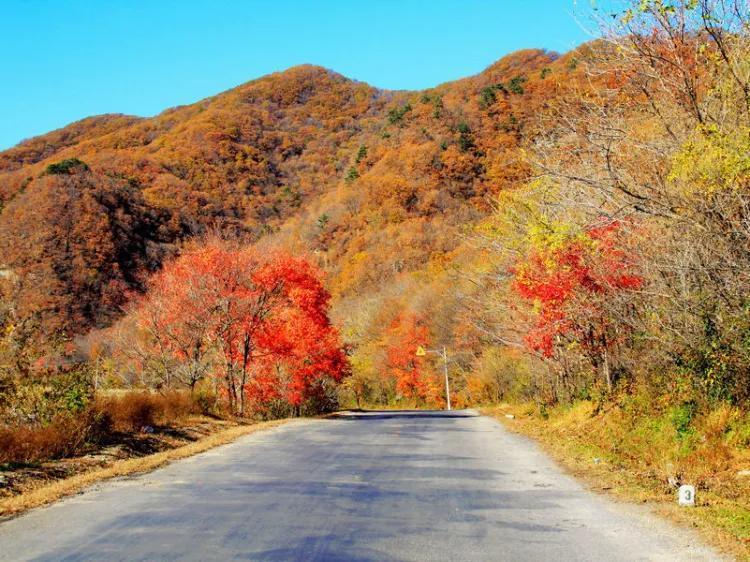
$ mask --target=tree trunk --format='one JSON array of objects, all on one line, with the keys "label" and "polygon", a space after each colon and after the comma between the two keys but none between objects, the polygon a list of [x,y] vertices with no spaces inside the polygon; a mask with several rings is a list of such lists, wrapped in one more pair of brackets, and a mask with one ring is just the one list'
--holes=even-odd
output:
[{"label": "tree trunk", "polygon": [[245,412],[245,387],[247,380],[247,370],[250,358],[251,346],[250,335],[245,334],[243,345],[243,356],[242,373],[240,391],[240,416],[244,418]]},{"label": "tree trunk", "polygon": [[228,365],[226,375],[227,387],[229,406],[230,411],[232,414],[236,414],[236,406],[237,402],[236,389],[234,375],[231,365]]},{"label": "tree trunk", "polygon": [[605,346],[603,353],[603,361],[602,366],[604,378],[606,382],[608,390],[611,391],[612,389],[612,383],[610,366],[609,361],[607,348]]}]

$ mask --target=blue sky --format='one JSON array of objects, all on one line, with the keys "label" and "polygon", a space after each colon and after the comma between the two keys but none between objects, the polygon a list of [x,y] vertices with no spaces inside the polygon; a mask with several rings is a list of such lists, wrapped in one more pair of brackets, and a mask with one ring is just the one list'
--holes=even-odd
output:
[{"label": "blue sky", "polygon": [[0,149],[90,115],[113,112],[149,116],[175,105],[190,103],[265,74],[301,63],[314,63],[385,89],[420,89],[476,73],[505,54],[521,48],[540,47],[562,52],[591,38],[582,27],[590,0],[432,0],[320,0],[316,1],[252,0],[0,0]]}]

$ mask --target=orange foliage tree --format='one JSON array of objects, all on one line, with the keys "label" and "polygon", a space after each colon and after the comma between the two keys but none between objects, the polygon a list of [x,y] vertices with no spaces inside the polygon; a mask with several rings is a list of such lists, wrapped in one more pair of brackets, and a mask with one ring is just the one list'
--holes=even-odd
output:
[{"label": "orange foliage tree", "polygon": [[337,333],[327,317],[329,295],[321,283],[319,271],[304,260],[281,254],[262,258],[249,249],[236,249],[215,242],[189,250],[170,263],[150,280],[148,293],[132,309],[141,327],[150,334],[153,352],[167,356],[188,371],[191,388],[205,374],[213,374],[223,382],[223,393],[231,411],[244,415],[248,397],[258,409],[273,401],[281,401],[297,408],[305,401],[317,397],[324,382],[337,383],[348,374],[348,363]]},{"label": "orange foliage tree", "polygon": [[428,327],[412,314],[400,314],[392,323],[389,329],[388,338],[389,342],[387,354],[388,367],[396,380],[396,389],[403,396],[423,403],[429,395],[430,387],[428,376],[423,367],[421,358],[415,355],[418,346],[423,346],[427,343],[429,335]]}]

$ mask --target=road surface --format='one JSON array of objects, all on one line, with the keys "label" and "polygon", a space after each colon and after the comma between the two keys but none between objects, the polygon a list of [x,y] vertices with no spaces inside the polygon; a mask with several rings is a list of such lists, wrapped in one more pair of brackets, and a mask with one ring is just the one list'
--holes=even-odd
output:
[{"label": "road surface", "polygon": [[470,411],[442,412],[400,412],[370,412],[336,419],[305,421],[250,435],[234,443],[170,465],[156,472],[102,484],[80,495],[0,524],[0,560],[141,560],[145,561],[198,560],[326,561],[435,560],[549,561],[716,560],[718,556],[686,534],[636,509],[614,504],[589,492],[559,470],[529,441],[506,431],[495,421]]}]

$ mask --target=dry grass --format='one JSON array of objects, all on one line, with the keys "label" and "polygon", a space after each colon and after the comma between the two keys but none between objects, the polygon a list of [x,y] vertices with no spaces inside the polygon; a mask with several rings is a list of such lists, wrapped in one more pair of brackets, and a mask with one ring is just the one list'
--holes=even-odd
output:
[{"label": "dry grass", "polygon": [[108,442],[120,435],[138,433],[145,427],[159,425],[172,426],[180,423],[199,410],[198,406],[187,392],[173,391],[161,394],[143,391],[130,391],[119,395],[98,397],[79,412],[61,412],[48,423],[0,425],[0,465],[30,464],[79,455]]},{"label": "dry grass", "polygon": [[0,465],[7,463],[32,463],[40,459],[52,459],[79,454],[85,447],[91,436],[95,432],[98,425],[88,412],[84,412],[80,417],[66,416],[61,416],[46,425],[0,427]]},{"label": "dry grass", "polygon": [[191,456],[230,442],[242,436],[279,426],[294,420],[285,419],[238,426],[216,433],[198,441],[173,449],[138,458],[117,461],[110,466],[93,470],[44,485],[31,491],[0,501],[0,516],[10,516],[17,515],[29,509],[48,504],[66,496],[76,494],[83,489],[103,480],[151,471],[173,461]]},{"label": "dry grass", "polygon": [[[617,500],[648,504],[656,513],[684,526],[697,529],[707,542],[740,560],[750,560],[750,478],[737,477],[738,470],[747,468],[748,450],[741,442],[737,442],[727,412],[712,412],[697,422],[695,443],[689,447],[685,444],[685,437],[675,437],[663,423],[663,417],[645,417],[634,420],[617,408],[595,415],[592,403],[582,402],[573,406],[550,409],[544,417],[531,405],[505,405],[482,408],[482,412],[498,419],[511,430],[533,438],[570,473],[581,480],[592,490],[607,493]],[[682,508],[676,504],[676,490],[667,482],[670,477],[684,483],[697,484],[696,508]],[[512,413],[513,419],[505,418]]]},{"label": "dry grass", "polygon": [[93,407],[99,412],[109,418],[113,431],[126,433],[138,431],[145,426],[152,426],[162,424],[171,424],[182,421],[190,415],[196,412],[196,406],[188,393],[174,391],[161,394],[146,392],[131,392],[121,395],[98,398]]}]

